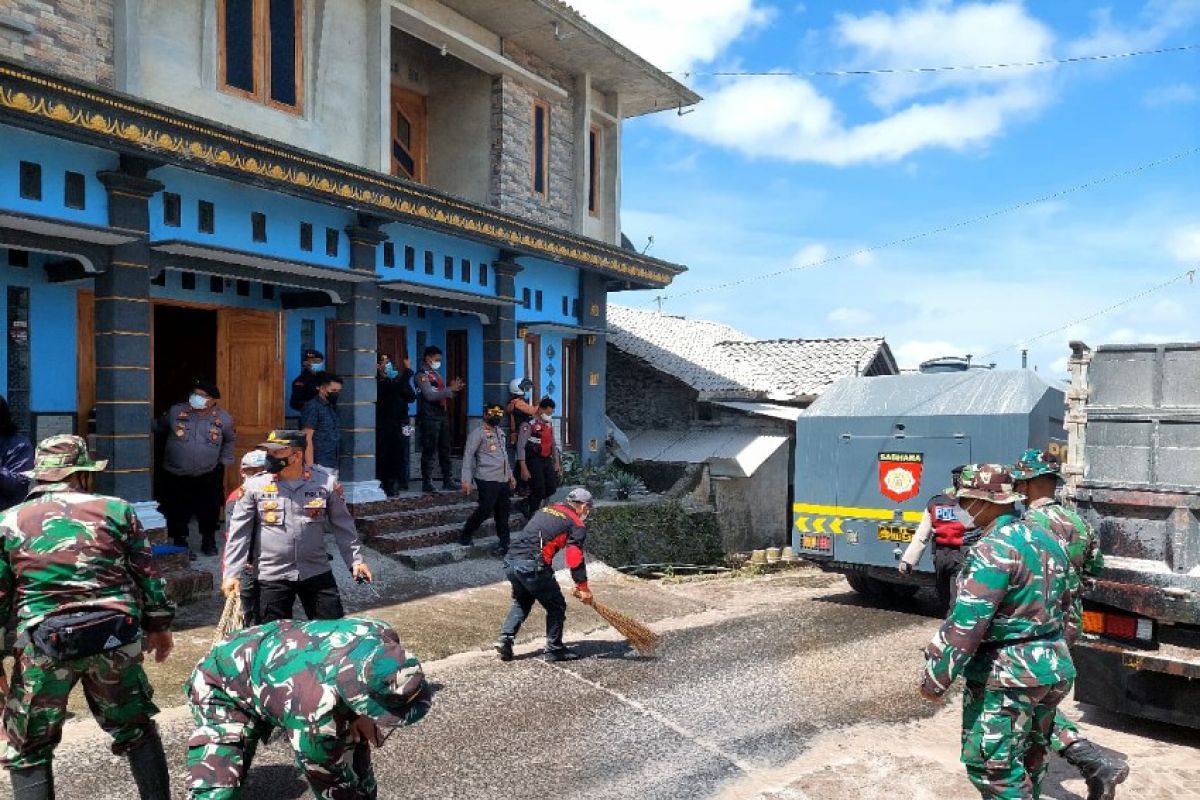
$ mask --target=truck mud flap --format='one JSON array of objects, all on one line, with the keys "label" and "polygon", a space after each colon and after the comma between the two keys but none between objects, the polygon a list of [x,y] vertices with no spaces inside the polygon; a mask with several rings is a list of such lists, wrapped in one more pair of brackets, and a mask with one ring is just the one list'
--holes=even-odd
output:
[{"label": "truck mud flap", "polygon": [[1200,666],[1200,662],[1170,658],[1152,652],[1135,650],[1103,642],[1081,641],[1071,651],[1078,675],[1075,684],[1075,697],[1077,701],[1091,704],[1111,711],[1187,727],[1200,729]]}]

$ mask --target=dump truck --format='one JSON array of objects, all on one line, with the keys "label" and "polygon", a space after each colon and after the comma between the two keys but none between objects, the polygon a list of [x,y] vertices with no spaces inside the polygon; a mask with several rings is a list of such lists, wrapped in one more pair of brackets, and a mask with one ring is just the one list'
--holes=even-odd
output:
[{"label": "dump truck", "polygon": [[1101,575],[1085,589],[1083,634],[1073,649],[1076,699],[1116,712],[1196,728],[1200,722],[1200,343],[1153,345],[1110,345],[1093,348],[1073,341],[1067,416],[1068,451],[1064,471],[1067,496],[1098,534],[1106,565]]},{"label": "dump truck", "polygon": [[967,463],[1011,463],[1027,448],[1064,448],[1065,385],[1051,381],[1032,370],[980,369],[965,360],[942,359],[922,365],[922,372],[890,376],[845,378],[833,384],[797,419],[796,430],[792,545],[796,553],[827,571],[843,573],[854,590],[884,603],[912,596],[922,587],[933,587],[935,578],[930,547],[911,576],[902,576],[896,568],[931,498],[949,486],[952,468]]}]

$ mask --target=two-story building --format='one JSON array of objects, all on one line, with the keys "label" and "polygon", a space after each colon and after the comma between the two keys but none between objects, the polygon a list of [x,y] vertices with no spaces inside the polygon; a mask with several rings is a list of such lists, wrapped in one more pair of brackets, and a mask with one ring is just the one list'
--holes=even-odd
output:
[{"label": "two-story building", "polygon": [[34,438],[61,431],[91,432],[98,454],[111,462],[99,488],[140,502],[150,515],[154,464],[151,419],[185,396],[194,377],[214,379],[238,425],[240,453],[286,422],[285,389],[307,347],[324,350],[329,367],[347,379],[339,406],[343,430],[340,472],[350,498],[359,502],[383,498],[374,479],[375,353],[418,355],[428,343],[443,348],[448,376],[461,376],[468,386],[450,410],[458,443],[485,401],[504,401],[508,381],[524,374],[557,403],[563,444],[587,460],[604,452],[606,298],[609,291],[665,287],[683,268],[620,246],[620,128],[625,119],[696,103],[697,96],[556,0],[77,0],[68,4],[13,0],[0,7],[0,299],[6,336],[0,338],[0,388]]}]

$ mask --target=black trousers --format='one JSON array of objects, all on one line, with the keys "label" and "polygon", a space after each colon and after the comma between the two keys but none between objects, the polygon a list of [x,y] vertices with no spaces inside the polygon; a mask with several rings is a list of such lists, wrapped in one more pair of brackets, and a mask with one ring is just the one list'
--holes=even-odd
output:
[{"label": "black trousers", "polygon": [[377,477],[385,494],[391,496],[401,489],[407,489],[410,467],[410,438],[403,434],[403,427],[409,423],[405,420],[399,425],[389,423],[376,428]]},{"label": "black trousers", "polygon": [[513,604],[501,630],[500,639],[512,642],[536,601],[546,611],[546,650],[560,650],[565,648],[562,638],[566,615],[566,601],[550,566],[531,561],[510,562],[505,561],[506,576],[511,584]]},{"label": "black trousers", "polygon": [[212,540],[218,527],[219,512],[223,506],[222,488],[223,468],[218,468],[212,472],[197,476],[181,476],[163,472],[161,485],[162,489],[161,507],[167,522],[168,534],[176,545],[187,546],[190,520],[196,518],[199,531],[205,541]]},{"label": "black trousers", "polygon": [[256,567],[248,563],[243,572],[240,583],[240,596],[243,612],[243,627],[250,627],[261,624],[260,591]]},{"label": "black trousers", "polygon": [[529,485],[529,493],[524,502],[523,514],[529,518],[554,494],[558,487],[558,478],[553,458],[532,457],[527,455],[525,463],[530,474]]},{"label": "black trousers", "polygon": [[342,619],[345,615],[333,570],[299,581],[258,581],[261,623],[293,618],[295,601],[298,596],[307,619]]},{"label": "black trousers", "polygon": [[448,418],[445,414],[431,415],[427,413],[418,418],[418,431],[421,450],[421,471],[423,482],[427,485],[432,483],[433,464],[435,455],[439,463],[444,485],[449,486],[453,484],[450,461],[450,438]]},{"label": "black trousers", "polygon": [[500,549],[506,553],[510,538],[509,522],[511,515],[511,503],[510,488],[507,482],[475,480],[478,494],[478,505],[464,525],[459,543],[468,544],[473,534],[487,518],[491,517],[494,521]]},{"label": "black trousers", "polygon": [[958,589],[957,580],[963,564],[963,550],[959,547],[940,546],[935,544],[933,557],[937,595],[940,603],[946,607],[951,606],[956,600]]}]

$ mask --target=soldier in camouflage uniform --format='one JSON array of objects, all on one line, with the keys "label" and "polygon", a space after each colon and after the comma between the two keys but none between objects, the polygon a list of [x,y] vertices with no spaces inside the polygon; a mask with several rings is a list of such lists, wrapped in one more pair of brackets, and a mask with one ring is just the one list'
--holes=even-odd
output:
[{"label": "soldier in camouflage uniform", "polygon": [[275,727],[285,732],[293,749],[296,762],[318,800],[375,800],[376,784],[371,766],[370,745],[380,746],[393,728],[418,722],[427,713],[433,696],[417,661],[405,652],[395,631],[383,622],[350,618],[339,620],[279,621],[237,632],[216,646],[197,666],[185,688],[197,729],[189,740],[187,758],[192,799],[236,800],[257,747]]},{"label": "soldier in camouflage uniform", "polygon": [[[143,649],[163,662],[172,649],[171,624],[175,610],[155,569],[150,546],[131,506],[123,500],[89,493],[91,473],[105,469],[107,461],[92,461],[83,438],[63,434],[43,440],[37,448],[29,499],[0,516],[0,620],[8,620],[15,604],[16,648],[11,688],[0,670],[0,695],[7,695],[2,721],[5,738],[2,763],[10,771],[15,800],[53,798],[52,757],[62,731],[69,692],[79,681],[97,723],[114,738],[113,753],[127,755],[142,799],[166,800],[170,796],[167,766],[153,717],[158,711],[142,666]],[[80,623],[91,619],[94,636],[86,644],[59,625]],[[59,643],[77,655],[62,659]]]},{"label": "soldier in camouflage uniform", "polygon": [[982,528],[982,535],[967,554],[960,578],[957,601],[926,651],[926,667],[920,687],[921,694],[932,701],[941,698],[960,673],[967,681],[963,699],[962,757],[968,776],[983,797],[1022,800],[1038,797],[1046,768],[1045,757],[1057,705],[1069,692],[1075,673],[1063,632],[1076,581],[1065,548],[1052,533],[1020,523],[1012,505],[1022,497],[1014,491],[1009,468],[992,463],[964,467],[957,496],[963,526]]},{"label": "soldier in camouflage uniform", "polygon": [[[1023,519],[1028,525],[1048,530],[1056,535],[1066,548],[1073,569],[1080,583],[1098,576],[1103,568],[1103,557],[1095,533],[1079,514],[1060,503],[1055,496],[1060,477],[1060,463],[1055,457],[1036,449],[1028,449],[1012,468],[1016,489],[1026,497],[1026,511]],[[1063,715],[1060,709],[1056,714],[1051,743],[1051,748],[1078,769],[1084,777],[1088,788],[1088,800],[1113,800],[1117,787],[1129,774],[1128,764],[1106,756],[1094,744],[1080,736],[1077,726]],[[1082,590],[1074,594],[1066,632],[1068,644],[1072,644],[1081,629],[1082,619]]]}]

